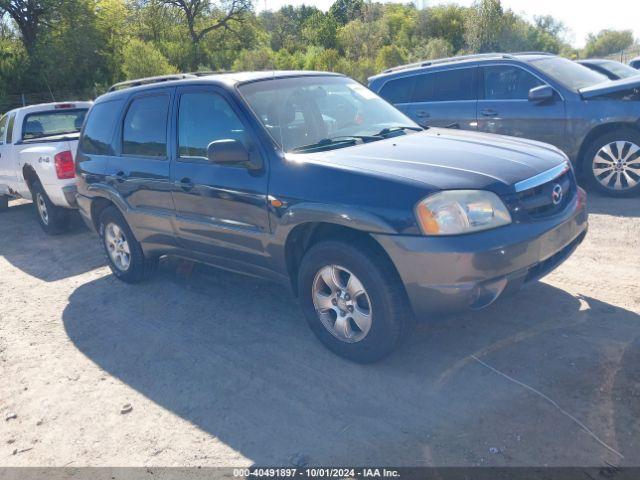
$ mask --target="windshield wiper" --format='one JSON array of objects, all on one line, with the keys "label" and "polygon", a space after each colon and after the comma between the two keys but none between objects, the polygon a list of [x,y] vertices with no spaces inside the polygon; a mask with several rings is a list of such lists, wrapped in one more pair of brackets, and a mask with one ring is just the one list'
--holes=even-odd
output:
[{"label": "windshield wiper", "polygon": [[426,128],[410,126],[396,126],[392,127],[386,127],[379,131],[375,136],[381,137],[385,137],[385,136],[395,132],[407,130],[416,131],[422,131],[426,129]]},{"label": "windshield wiper", "polygon": [[365,142],[370,141],[380,140],[382,137],[378,135],[347,135],[343,136],[330,137],[324,138],[314,143],[297,147],[291,150],[293,152],[299,152],[308,150],[319,149],[345,143],[355,144],[359,141]]}]

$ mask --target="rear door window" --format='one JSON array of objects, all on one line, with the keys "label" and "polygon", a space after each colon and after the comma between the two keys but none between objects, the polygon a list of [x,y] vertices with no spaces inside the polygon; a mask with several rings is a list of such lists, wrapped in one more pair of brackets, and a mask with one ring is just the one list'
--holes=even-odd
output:
[{"label": "rear door window", "polygon": [[169,95],[165,94],[149,96],[135,98],[130,105],[124,120],[123,133],[122,154],[126,155],[159,158],[167,158],[167,124],[170,101]]},{"label": "rear door window", "polygon": [[466,101],[476,100],[476,74],[477,68],[464,68],[452,70],[433,72],[415,76],[416,82],[413,97],[413,103],[429,102]]},{"label": "rear door window", "polygon": [[483,68],[484,74],[484,98],[487,100],[526,100],[531,89],[538,86],[543,85],[543,82],[530,73],[519,67],[508,65],[503,65],[499,66],[491,66]]},{"label": "rear door window", "polygon": [[102,102],[93,106],[88,117],[80,144],[80,149],[83,153],[93,155],[113,155],[112,141],[115,127],[117,123],[124,101],[122,100],[113,100],[115,101]]}]

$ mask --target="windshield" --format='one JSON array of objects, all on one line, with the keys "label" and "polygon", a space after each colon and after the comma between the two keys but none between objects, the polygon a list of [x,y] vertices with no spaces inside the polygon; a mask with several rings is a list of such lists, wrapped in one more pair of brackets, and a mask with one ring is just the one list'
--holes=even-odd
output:
[{"label": "windshield", "polygon": [[611,60],[603,61],[598,64],[600,67],[612,73],[620,79],[627,78],[640,75],[640,71],[622,63]]},{"label": "windshield", "polygon": [[71,110],[47,111],[30,114],[26,116],[23,125],[23,132],[22,139],[26,140],[65,134],[78,133],[82,126],[87,109],[75,109]]},{"label": "windshield", "polygon": [[530,61],[533,65],[543,72],[569,89],[576,91],[581,88],[601,83],[610,81],[606,76],[565,58],[557,57],[550,57]]},{"label": "windshield", "polygon": [[380,140],[390,135],[402,135],[414,130],[423,129],[394,107],[360,84],[349,78],[335,76],[310,76],[306,77],[284,78],[248,83],[239,87],[241,94],[277,143],[286,152],[305,152],[346,147],[360,142]]}]

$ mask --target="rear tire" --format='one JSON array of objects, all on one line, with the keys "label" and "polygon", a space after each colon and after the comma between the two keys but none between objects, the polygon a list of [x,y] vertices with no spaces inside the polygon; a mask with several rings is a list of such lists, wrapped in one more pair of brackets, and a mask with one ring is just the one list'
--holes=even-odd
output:
[{"label": "rear tire", "polygon": [[622,129],[604,134],[594,140],[587,148],[582,162],[583,172],[591,188],[611,197],[627,197],[637,195],[640,191],[640,132],[627,128]]},{"label": "rear tire", "polygon": [[138,283],[148,278],[156,268],[158,263],[158,258],[147,258],[144,254],[140,245],[120,211],[115,207],[108,207],[101,213],[98,224],[98,232],[111,272],[119,279],[128,283]]},{"label": "rear tire", "polygon": [[36,180],[32,187],[33,202],[40,225],[45,232],[50,235],[57,235],[64,232],[69,229],[70,221],[70,210],[54,205],[49,198],[39,180]]},{"label": "rear tire", "polygon": [[9,206],[8,208],[9,196],[7,195],[0,195],[0,212],[8,210]]},{"label": "rear tire", "polygon": [[400,343],[412,320],[412,316],[407,297],[398,274],[388,258],[366,245],[355,246],[339,241],[324,241],[311,247],[301,261],[298,278],[298,290],[302,308],[309,326],[322,343],[334,353],[357,363],[371,363],[382,359],[390,354]]}]

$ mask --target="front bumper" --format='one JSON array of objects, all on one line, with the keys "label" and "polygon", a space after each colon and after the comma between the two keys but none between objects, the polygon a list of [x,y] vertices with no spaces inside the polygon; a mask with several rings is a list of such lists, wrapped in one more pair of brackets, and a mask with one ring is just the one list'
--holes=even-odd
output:
[{"label": "front bumper", "polygon": [[526,283],[540,278],[549,273],[567,259],[585,237],[588,226],[586,206],[576,202],[560,216],[530,223],[517,223],[504,227],[474,234],[443,237],[400,236],[392,235],[373,235],[389,255],[396,267],[404,284],[416,317],[484,308],[489,305],[502,295],[516,290]]}]

